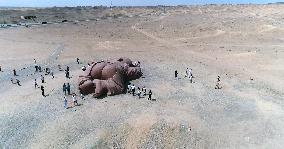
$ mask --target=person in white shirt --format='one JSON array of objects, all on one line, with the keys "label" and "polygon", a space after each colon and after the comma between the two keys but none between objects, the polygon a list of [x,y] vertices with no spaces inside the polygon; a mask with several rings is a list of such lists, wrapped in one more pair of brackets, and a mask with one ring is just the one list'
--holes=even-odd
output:
[{"label": "person in white shirt", "polygon": [[84,72],[86,69],[86,67],[84,66],[81,68]]},{"label": "person in white shirt", "polygon": [[146,96],[146,88],[145,85],[142,89],[143,94],[144,92],[143,96]]},{"label": "person in white shirt", "polygon": [[140,100],[141,97],[141,93],[142,93],[140,89],[140,88],[139,86],[137,90],[137,94]]},{"label": "person in white shirt", "polygon": [[126,92],[131,93],[131,87],[132,87],[130,83],[129,83],[127,87],[128,91]]},{"label": "person in white shirt", "polygon": [[81,99],[84,100],[85,100],[85,98],[83,94],[81,94]]},{"label": "person in white shirt", "polygon": [[68,109],[67,104],[68,101],[67,100],[66,96],[64,96],[64,108],[67,109]]},{"label": "person in white shirt", "polygon": [[41,75],[41,79],[42,83],[45,83],[43,75]]},{"label": "person in white shirt", "polygon": [[77,98],[76,100],[76,95],[75,92],[72,96],[73,101],[74,105],[74,106],[78,105]]},{"label": "person in white shirt", "polygon": [[135,87],[134,83],[131,87],[132,93],[134,97],[135,95]]},{"label": "person in white shirt", "polygon": [[194,82],[192,80],[193,76],[192,73],[192,69],[187,68],[186,71],[186,75],[184,76],[189,78],[191,83]]},{"label": "person in white shirt", "polygon": [[36,80],[35,78],[35,83],[34,84],[35,88],[38,88],[38,85]]}]

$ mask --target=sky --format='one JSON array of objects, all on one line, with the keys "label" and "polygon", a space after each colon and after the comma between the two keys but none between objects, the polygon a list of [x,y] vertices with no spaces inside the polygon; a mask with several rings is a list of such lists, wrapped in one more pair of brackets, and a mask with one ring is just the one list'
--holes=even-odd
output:
[{"label": "sky", "polygon": [[280,0],[0,0],[0,6],[4,6],[23,7],[48,7],[59,6],[57,7],[64,6],[91,6],[100,5],[109,6],[111,3],[115,6],[145,6],[166,5],[182,5],[213,4],[246,4],[250,3],[259,4],[272,3],[282,1]]}]

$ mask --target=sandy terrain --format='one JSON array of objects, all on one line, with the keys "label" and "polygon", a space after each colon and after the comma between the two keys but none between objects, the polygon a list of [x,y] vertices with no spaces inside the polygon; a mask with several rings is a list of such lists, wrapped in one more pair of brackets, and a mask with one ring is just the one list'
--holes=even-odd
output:
[{"label": "sandy terrain", "polygon": [[[113,12],[123,12],[123,17],[109,17],[87,21],[63,23],[14,28],[0,29],[0,64],[3,70],[0,74],[0,148],[125,148],[129,149],[138,148],[208,148],[212,149],[229,148],[263,148],[276,149],[284,147],[284,111],[283,107],[284,91],[284,17],[284,5],[226,5],[218,6],[214,5],[187,7],[175,7],[167,8],[165,14],[161,8],[132,8],[114,9]],[[128,94],[95,99],[90,95],[84,100],[79,100],[80,106],[64,109],[62,86],[63,82],[70,82],[72,92],[78,93],[76,82],[82,66],[92,60],[117,58],[122,56],[126,56],[132,59],[141,61],[144,74],[143,78],[132,81],[138,86],[145,86],[153,91],[153,96],[157,101],[149,101],[145,98],[139,99]],[[49,66],[54,72],[55,78],[47,77],[44,85],[49,96],[43,98],[39,89],[34,89],[34,78],[40,80],[40,74],[34,74],[33,58],[37,59],[38,64],[44,67]],[[64,67],[70,66],[72,79],[65,79],[64,73],[56,68],[59,63]],[[19,71],[17,77],[21,82],[22,86],[18,86],[9,82],[14,68]],[[194,83],[190,83],[184,76],[186,67],[193,68]],[[79,20],[82,13],[73,12],[74,19],[69,16],[68,20]],[[214,89],[219,74],[222,88],[218,90]],[[175,69],[179,72],[179,79],[174,78]],[[76,57],[80,58],[83,64],[76,64]],[[104,14],[112,14],[111,10],[102,10]],[[72,106],[72,98],[68,96],[69,106]],[[82,20],[88,19],[89,11],[87,16],[82,15]],[[52,22],[52,16],[46,20]],[[12,11],[10,15],[15,16]]]}]

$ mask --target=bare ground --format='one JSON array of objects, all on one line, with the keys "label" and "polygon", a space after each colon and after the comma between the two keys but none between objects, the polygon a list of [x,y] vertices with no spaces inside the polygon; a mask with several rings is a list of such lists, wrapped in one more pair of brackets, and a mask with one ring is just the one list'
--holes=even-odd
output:
[{"label": "bare ground", "polygon": [[[124,8],[127,16],[131,16],[135,12],[142,13],[137,17],[122,17],[75,23],[52,24],[44,26],[33,26],[29,28],[20,27],[0,30],[0,63],[3,70],[0,74],[0,101],[0,148],[152,148],[281,148],[284,144],[283,140],[284,126],[283,100],[284,96],[284,46],[282,45],[284,32],[283,5],[241,5],[233,6],[229,5],[213,6],[179,7],[167,8],[165,15],[158,9],[143,11],[139,8],[130,11]],[[127,94],[97,99],[87,96],[86,100],[79,100],[80,106],[67,109],[63,109],[63,100],[62,85],[65,81],[71,83],[72,92],[78,93],[76,80],[81,71],[81,66],[92,60],[117,58],[121,56],[126,56],[132,59],[141,61],[144,74],[143,78],[132,82],[139,86],[145,86],[153,91],[153,95],[156,101],[149,101],[145,98],[140,99]],[[46,75],[46,89],[49,96],[43,99],[39,89],[34,89],[33,82],[35,78],[39,79],[40,74],[33,74],[33,58],[37,58],[39,65],[51,67],[55,74],[55,80]],[[72,78],[65,80],[63,72],[57,70],[58,63],[65,67],[70,65]],[[13,85],[10,81],[14,67],[18,71],[22,86]],[[194,83],[190,83],[183,75],[187,67],[193,68]],[[222,90],[214,90],[218,74],[221,76]],[[174,78],[174,70],[179,70],[179,79]],[[75,64],[76,57],[80,58],[84,64]],[[70,107],[72,97],[68,97]]]}]

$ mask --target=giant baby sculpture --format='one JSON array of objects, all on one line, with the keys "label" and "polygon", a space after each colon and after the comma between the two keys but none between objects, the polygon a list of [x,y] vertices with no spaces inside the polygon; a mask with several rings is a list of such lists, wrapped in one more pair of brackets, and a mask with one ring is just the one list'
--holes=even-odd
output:
[{"label": "giant baby sculpture", "polygon": [[104,61],[92,63],[84,72],[84,74],[79,76],[79,89],[81,93],[85,95],[88,94],[94,93],[94,97],[98,97],[106,95],[114,95],[123,93],[125,89],[126,85],[128,81],[140,78],[142,75],[141,69],[139,64],[138,63],[134,64],[132,62],[129,58],[120,58],[117,60],[104,62]]}]

